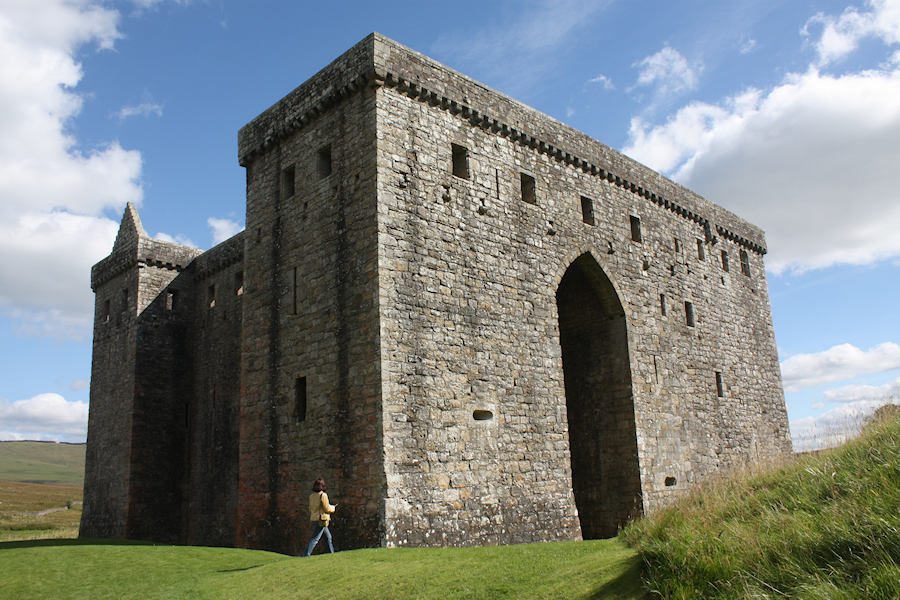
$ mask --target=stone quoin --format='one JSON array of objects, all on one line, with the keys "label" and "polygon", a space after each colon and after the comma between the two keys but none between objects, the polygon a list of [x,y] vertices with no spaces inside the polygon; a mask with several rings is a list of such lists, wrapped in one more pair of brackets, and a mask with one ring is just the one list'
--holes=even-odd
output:
[{"label": "stone quoin", "polygon": [[307,539],[309,487],[321,476],[338,507],[333,530],[337,548],[481,545],[607,537],[639,514],[657,509],[722,469],[791,452],[791,446],[763,262],[766,242],[761,229],[587,136],[378,34],[373,33],[239,131],[239,157],[247,178],[246,230],[206,252],[146,236],[134,206],[127,207],[112,253],[91,270],[96,305],[82,536],[256,548],[298,554]]}]

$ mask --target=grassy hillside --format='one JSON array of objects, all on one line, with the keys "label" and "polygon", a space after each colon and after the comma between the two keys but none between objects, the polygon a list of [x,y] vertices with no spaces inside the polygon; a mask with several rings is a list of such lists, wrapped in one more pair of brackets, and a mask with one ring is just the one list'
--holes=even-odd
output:
[{"label": "grassy hillside", "polygon": [[85,445],[28,441],[0,442],[0,481],[7,481],[42,484],[83,486],[85,458]]},{"label": "grassy hillside", "polygon": [[649,588],[666,598],[802,598],[807,599],[900,598],[900,419],[896,415],[871,424],[858,437],[841,447],[794,459],[781,466],[759,474],[749,473],[708,486],[669,510],[656,513],[630,526],[622,536],[639,550],[646,563]]},{"label": "grassy hillside", "polygon": [[[0,541],[32,539],[65,538],[75,538],[78,534],[78,528],[82,511],[82,486],[42,485],[0,481]],[[34,514],[61,508],[66,510],[54,510],[45,514]]]},{"label": "grassy hillside", "polygon": [[0,598],[141,598],[278,599],[327,598],[359,599],[384,598],[400,599],[577,598],[634,599],[643,598],[639,575],[640,562],[635,553],[616,539],[599,541],[538,544],[498,547],[429,549],[373,549],[299,558],[258,551],[212,548],[113,544],[86,544],[74,541],[20,542],[0,543]]}]

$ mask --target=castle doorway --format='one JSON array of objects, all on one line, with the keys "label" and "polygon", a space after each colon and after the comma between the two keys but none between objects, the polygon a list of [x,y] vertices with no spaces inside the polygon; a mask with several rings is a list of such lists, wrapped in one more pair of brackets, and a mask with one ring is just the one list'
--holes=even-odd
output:
[{"label": "castle doorway", "polygon": [[641,512],[640,481],[631,375],[625,315],[621,302],[609,279],[595,259],[586,252],[572,263],[561,280],[556,294],[568,419],[573,489],[584,539],[614,537],[618,528]]}]

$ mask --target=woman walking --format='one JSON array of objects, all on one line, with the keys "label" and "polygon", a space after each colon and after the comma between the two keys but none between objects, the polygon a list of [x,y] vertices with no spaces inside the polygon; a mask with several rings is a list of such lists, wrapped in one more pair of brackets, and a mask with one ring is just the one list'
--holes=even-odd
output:
[{"label": "woman walking", "polygon": [[320,538],[324,535],[327,545],[327,549],[329,553],[334,553],[331,534],[328,528],[332,513],[334,513],[336,505],[329,504],[325,483],[323,479],[319,478],[314,483],[312,488],[313,492],[309,498],[311,527],[313,527],[313,534],[305,550],[300,556],[307,557],[312,553]]}]

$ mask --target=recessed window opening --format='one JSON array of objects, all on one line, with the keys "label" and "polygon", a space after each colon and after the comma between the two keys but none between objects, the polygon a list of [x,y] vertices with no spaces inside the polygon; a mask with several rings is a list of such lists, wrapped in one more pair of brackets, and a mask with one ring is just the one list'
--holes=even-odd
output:
[{"label": "recessed window opening", "polygon": [[177,300],[177,291],[167,291],[165,298],[165,306],[166,310],[171,311],[176,310]]},{"label": "recessed window opening", "polygon": [[295,416],[298,422],[306,421],[307,409],[307,384],[306,377],[297,377],[295,381],[294,392]]},{"label": "recessed window opening", "polygon": [[690,327],[695,327],[695,317],[694,312],[693,305],[690,301],[685,301],[685,313],[686,325]]},{"label": "recessed window opening", "polygon": [[666,298],[665,294],[660,294],[660,303],[661,315],[666,317],[667,313]]},{"label": "recessed window opening", "polygon": [[215,307],[216,299],[216,288],[215,284],[208,286],[207,293],[207,303],[209,308]]},{"label": "recessed window opening", "polygon": [[722,269],[726,272],[730,271],[729,270],[729,260],[728,253],[726,250],[722,250],[721,255],[722,265]]},{"label": "recessed window opening", "polygon": [[123,289],[121,293],[122,312],[126,312],[128,309],[128,298],[129,294],[127,289]]},{"label": "recessed window opening", "polygon": [[674,238],[674,243],[675,251],[676,255],[680,255],[682,253],[682,249],[680,240],[678,238]]},{"label": "recessed window opening", "polygon": [[298,276],[297,269],[295,266],[292,273],[292,314],[297,314],[298,302]]},{"label": "recessed window opening", "polygon": [[749,260],[749,255],[745,250],[741,250],[740,253],[741,266],[742,274],[748,277],[751,277],[750,265]]},{"label": "recessed window opening", "polygon": [[592,199],[582,196],[581,197],[581,203],[583,222],[589,225],[595,225],[595,221],[593,207],[593,203]]},{"label": "recessed window opening", "polygon": [[105,299],[102,315],[102,321],[105,322],[109,321],[111,310],[111,299]]},{"label": "recessed window opening", "polygon": [[332,160],[331,145],[328,145],[317,152],[317,168],[318,178],[321,180],[331,175],[332,171]]},{"label": "recessed window opening", "polygon": [[295,192],[295,167],[292,165],[284,170],[282,173],[282,198],[289,198],[293,196]]},{"label": "recessed window opening", "polygon": [[239,296],[243,294],[244,288],[243,272],[240,271],[234,274],[234,292],[235,296]]},{"label": "recessed window opening", "polygon": [[473,413],[473,419],[477,421],[491,420],[493,417],[493,413],[488,410],[475,410]]},{"label": "recessed window opening", "polygon": [[698,259],[702,261],[706,260],[705,259],[705,250],[703,242],[701,239],[697,239],[697,245]]},{"label": "recessed window opening", "polygon": [[632,240],[635,242],[642,243],[641,225],[640,218],[636,216],[630,215],[631,234]]},{"label": "recessed window opening", "polygon": [[532,204],[536,204],[536,186],[534,177],[523,173],[520,174],[521,192],[522,200],[527,203]]},{"label": "recessed window opening", "polygon": [[468,151],[465,147],[454,144],[451,144],[452,154],[452,172],[454,176],[466,179],[470,178],[469,177]]},{"label": "recessed window opening", "polygon": [[664,482],[666,487],[671,487],[676,485],[676,479],[675,477],[669,476],[670,477],[666,477]]},{"label": "recessed window opening", "polygon": [[721,398],[724,397],[724,386],[722,374],[721,372],[715,372],[716,386],[717,396]]}]

